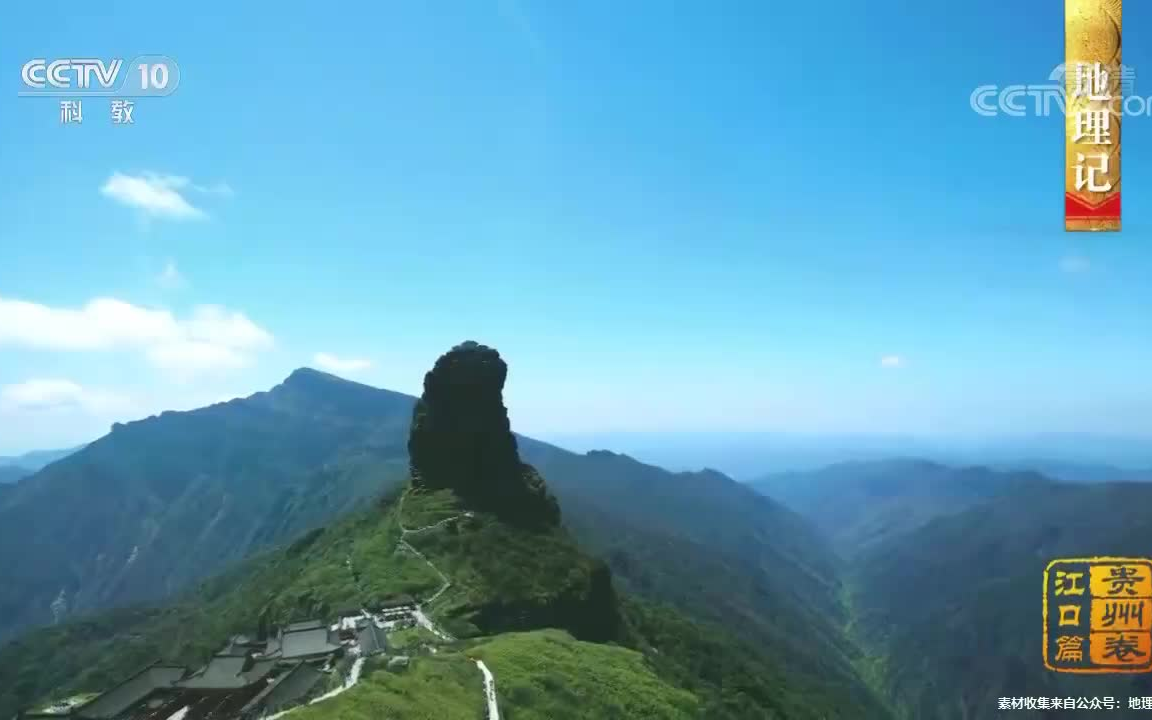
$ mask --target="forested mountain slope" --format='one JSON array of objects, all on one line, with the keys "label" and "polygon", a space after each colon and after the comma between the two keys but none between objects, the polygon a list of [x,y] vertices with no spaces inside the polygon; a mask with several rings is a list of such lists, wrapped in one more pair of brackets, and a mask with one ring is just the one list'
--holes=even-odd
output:
[{"label": "forested mountain slope", "polygon": [[[669,480],[668,507],[628,529],[629,503],[658,495],[665,473],[613,455],[569,458],[593,463],[597,479],[620,494],[587,493],[601,504],[576,510],[566,526],[600,542],[589,546],[636,573],[622,583],[696,611],[703,625],[668,608],[620,595],[605,564],[580,551],[562,524],[565,501],[555,502],[539,471],[519,459],[503,413],[481,395],[464,404],[436,402],[434,370],[413,418],[409,446],[424,448],[412,453],[410,484],[388,482],[388,431],[365,432],[360,457],[367,486],[393,488],[334,524],[309,532],[280,550],[249,560],[163,608],[114,611],[29,634],[0,651],[5,708],[54,693],[102,686],[154,656],[195,663],[230,635],[402,591],[427,599],[434,620],[459,639],[557,627],[579,640],[624,645],[642,654],[657,708],[697,706],[704,717],[856,718],[864,708],[870,717],[884,717],[884,709],[853,673],[850,648],[836,626],[837,592],[830,556],[796,516],[755,495],[740,495],[728,521],[684,517],[692,503],[723,494],[730,480],[706,473],[709,494],[685,474]],[[299,393],[274,402],[283,412],[300,412]],[[783,534],[804,533],[811,546],[773,535],[774,522]],[[671,686],[689,689],[696,701],[687,705]],[[482,352],[487,349],[466,346],[453,352]],[[332,476],[321,476],[317,488],[333,483]],[[718,600],[713,612],[704,611],[709,599]],[[430,529],[405,539],[414,527]],[[329,411],[334,423],[348,415]],[[616,658],[636,670],[635,659]],[[357,406],[374,412],[378,404]]]},{"label": "forested mountain slope", "polygon": [[[0,553],[27,554],[18,538],[33,537],[37,563],[21,565],[1,591],[7,611],[1,619],[5,633],[98,609],[161,599],[261,549],[286,542],[402,481],[408,467],[407,440],[415,399],[303,369],[269,392],[187,413],[169,413],[123,427],[22,483],[12,498],[0,493]],[[673,473],[604,451],[581,455],[519,437],[523,458],[538,468],[565,509],[564,521],[580,543],[609,562],[622,586],[727,628],[752,646],[763,662],[795,677],[796,688],[831,688],[828,692],[867,695],[849,665],[855,651],[839,633],[843,615],[835,560],[823,541],[798,516],[717,472]]]},{"label": "forested mountain slope", "polygon": [[847,557],[883,541],[915,529],[937,517],[955,513],[1012,490],[1046,485],[1050,480],[1032,471],[1001,472],[978,466],[954,467],[920,459],[893,459],[895,460],[842,463],[814,471],[771,475],[751,483],[752,487],[792,508],[814,524],[839,552]]},{"label": "forested mountain slope", "polygon": [[404,475],[403,440],[411,414],[411,398],[386,391],[360,392],[359,386],[303,369],[269,392],[189,412],[170,413],[113,428],[112,433],[16,484],[0,497],[0,567],[6,568],[5,582],[0,585],[0,640],[26,627],[48,623],[70,614],[164,597],[257,550],[286,540],[353,507],[362,497],[379,490],[387,476],[396,482]]},{"label": "forested mountain slope", "polygon": [[[892,538],[860,557],[855,573],[857,629],[877,654],[885,658],[882,682],[910,718],[996,718],[999,697],[1114,696],[1126,702],[1128,696],[1152,695],[1152,686],[1147,675],[1075,675],[1050,672],[1044,667],[1041,612],[1044,568],[1052,559],[1061,557],[1152,556],[1152,486],[1144,483],[1071,485],[1053,484],[1016,490],[980,506],[933,521],[907,535]],[[1072,717],[1076,711],[1045,711],[1044,717]]]}]

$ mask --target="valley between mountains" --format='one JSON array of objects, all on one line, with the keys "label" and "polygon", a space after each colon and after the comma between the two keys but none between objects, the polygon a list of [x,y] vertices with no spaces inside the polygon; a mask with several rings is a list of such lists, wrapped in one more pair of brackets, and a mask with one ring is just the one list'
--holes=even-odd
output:
[{"label": "valley between mountains", "polygon": [[603,450],[578,455],[513,433],[501,396],[510,368],[494,349],[468,342],[438,358],[418,399],[302,368],[269,391],[209,407],[118,425],[107,436],[0,489],[0,638],[0,717],[106,691],[156,659],[192,669],[209,664],[238,635],[268,638],[300,620],[352,618],[362,626],[383,620],[371,610],[396,597],[413,597],[412,624],[387,628],[385,651],[370,653],[353,642],[347,659],[325,659],[312,695],[276,712],[299,718],[876,718],[992,718],[1003,696],[1152,693],[1145,679],[1054,676],[1040,663],[1039,573],[1051,555],[1147,554],[1152,545],[1151,486],[1140,483],[1061,484],[1036,473],[950,467],[914,460],[848,464],[741,484],[713,470],[677,474]]}]

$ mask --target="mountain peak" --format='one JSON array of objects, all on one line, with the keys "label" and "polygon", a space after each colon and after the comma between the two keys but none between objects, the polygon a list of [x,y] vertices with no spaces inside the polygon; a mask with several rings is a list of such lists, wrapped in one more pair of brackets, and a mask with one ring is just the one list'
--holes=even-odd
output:
[{"label": "mountain peak", "polygon": [[295,370],[282,382],[272,389],[272,393],[282,393],[287,390],[289,394],[294,394],[320,398],[334,396],[356,395],[391,394],[390,391],[382,390],[366,384],[347,379],[322,371],[307,367],[302,367]]},{"label": "mountain peak", "polygon": [[510,523],[526,527],[552,528],[559,523],[559,507],[534,469],[522,462],[501,393],[507,376],[507,365],[495,349],[470,341],[458,345],[440,357],[425,377],[424,390],[414,413],[408,447],[414,484],[432,489],[450,488],[473,507],[494,513]]},{"label": "mountain peak", "polygon": [[394,424],[401,422],[406,426],[411,417],[411,409],[415,400],[412,396],[345,379],[313,368],[302,367],[293,371],[281,382],[269,390],[257,393],[243,400],[245,405],[303,417],[323,417],[341,422],[362,422],[385,421]]},{"label": "mountain peak", "polygon": [[351,382],[334,375],[308,367],[302,367],[295,370],[284,380],[282,384],[297,386],[318,383],[341,382]]}]

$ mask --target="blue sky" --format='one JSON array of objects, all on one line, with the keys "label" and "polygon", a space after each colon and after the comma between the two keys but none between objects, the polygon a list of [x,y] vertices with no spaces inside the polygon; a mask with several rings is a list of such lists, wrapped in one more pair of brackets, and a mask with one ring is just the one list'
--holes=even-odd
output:
[{"label": "blue sky", "polygon": [[[506,397],[516,426],[525,432],[753,430],[938,434],[1073,431],[1146,434],[1152,410],[1152,180],[1152,118],[1130,118],[1125,125],[1125,232],[1073,237],[1062,232],[1063,132],[1061,118],[981,118],[969,109],[969,94],[982,84],[1043,83],[1064,52],[1061,2],[875,3],[698,3],[508,0],[463,0],[445,3],[197,3],[194,13],[179,5],[42,3],[0,9],[0,171],[0,453],[88,441],[116,421],[267,389],[298,365],[325,366],[371,384],[414,393],[437,354],[469,337],[498,347],[513,366]],[[60,126],[55,100],[17,97],[20,65],[33,57],[133,57],[151,52],[176,58],[183,80],[173,96],[139,100],[133,126],[112,127],[106,99],[86,100],[82,126]],[[1125,61],[1137,69],[1136,94],[1152,95],[1152,6],[1127,3]]]}]

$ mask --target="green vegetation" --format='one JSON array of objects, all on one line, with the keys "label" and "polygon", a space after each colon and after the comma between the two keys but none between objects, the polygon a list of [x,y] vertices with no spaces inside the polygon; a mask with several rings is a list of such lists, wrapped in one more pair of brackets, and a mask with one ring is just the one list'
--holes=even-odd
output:
[{"label": "green vegetation", "polygon": [[[444,581],[408,544],[450,578],[451,587],[427,608],[438,624],[461,639],[557,627],[584,641],[610,642],[639,651],[661,679],[695,694],[705,718],[854,718],[863,707],[871,718],[884,718],[884,708],[855,671],[862,654],[841,630],[847,616],[838,560],[821,537],[797,514],[716,472],[672,473],[606,451],[579,455],[508,433],[502,402],[489,393],[481,420],[466,436],[488,438],[473,448],[493,473],[508,470],[518,449],[548,480],[516,459],[516,471],[489,487],[482,472],[460,486],[441,471],[439,488],[427,485],[427,464],[414,463],[418,482],[397,512],[415,399],[300,370],[271,392],[189,413],[171,413],[124,427],[17,486],[0,486],[0,521],[59,505],[64,518],[89,512],[79,505],[98,487],[91,524],[50,520],[28,532],[46,564],[26,563],[0,597],[11,604],[15,626],[47,619],[47,608],[65,586],[66,602],[82,587],[93,611],[107,604],[170,598],[168,606],[90,614],[0,647],[0,714],[50,694],[103,688],[157,657],[197,665],[235,632],[263,631],[277,624],[403,593],[429,598]],[[459,445],[438,436],[456,404],[425,405],[419,441],[440,448]],[[562,526],[552,521],[551,491],[563,505]],[[463,515],[425,532],[402,533]],[[227,572],[206,582],[198,579],[227,566]]]},{"label": "green vegetation", "polygon": [[641,654],[624,648],[580,642],[563,632],[550,630],[538,632],[506,634],[467,649],[468,655],[484,661],[494,675],[502,714],[513,720],[558,720],[581,718],[600,720],[615,718],[690,718],[698,716],[699,701],[689,692],[675,688],[657,676]]},{"label": "green vegetation", "polygon": [[1152,695],[1152,683],[1147,676],[1082,676],[1048,672],[1042,664],[1041,579],[1046,564],[1053,558],[1103,555],[1146,556],[1152,544],[1152,526],[1146,510],[1152,503],[1152,485],[1133,483],[1064,485],[1030,472],[997,473],[983,468],[950,468],[922,461],[891,461],[880,463],[850,463],[815,472],[781,476],[758,486],[775,492],[828,533],[851,559],[841,604],[849,610],[846,634],[866,650],[852,659],[858,675],[880,695],[890,698],[897,716],[905,719],[978,720],[997,718],[999,697],[1115,697],[1126,704],[1126,697]]},{"label": "green vegetation", "polygon": [[[582,545],[609,562],[618,587],[656,603],[669,605],[708,627],[700,638],[689,623],[671,622],[672,628],[652,627],[672,651],[680,651],[687,676],[709,675],[711,686],[732,688],[742,683],[754,690],[742,694],[764,712],[789,713],[783,717],[854,717],[859,708],[871,708],[869,718],[887,717],[883,705],[855,670],[862,651],[842,632],[847,616],[840,579],[840,563],[826,543],[799,515],[716,472],[670,473],[617,454],[596,451],[581,457],[526,440],[520,444],[526,456],[545,473],[563,504],[565,523]],[[729,717],[752,717],[734,709]],[[684,642],[674,642],[676,633],[685,633]],[[692,657],[708,656],[708,666]]]},{"label": "green vegetation", "polygon": [[[192,664],[200,662],[230,635],[401,593],[428,598],[444,583],[423,557],[450,578],[452,586],[427,608],[436,621],[463,641],[443,644],[422,628],[391,633],[396,650],[436,644],[438,654],[416,654],[409,669],[392,673],[373,660],[359,686],[332,701],[299,711],[302,718],[414,717],[482,718],[481,675],[468,656],[483,658],[496,675],[502,711],[509,718],[698,717],[710,720],[856,718],[992,719],[1000,696],[1152,696],[1148,677],[1081,677],[1048,673],[1040,663],[1039,578],[1047,561],[1055,556],[1146,555],[1152,544],[1152,486],[1136,484],[1061,485],[1032,474],[949,468],[911,461],[843,466],[808,475],[810,486],[780,484],[780,492],[852,558],[846,565],[804,518],[715,473],[669,473],[608,452],[577,455],[521,438],[518,446],[551,477],[564,509],[563,526],[504,522],[498,515],[477,510],[451,488],[402,491],[390,475],[403,465],[388,459],[379,433],[370,433],[377,445],[348,448],[302,483],[316,490],[360,477],[359,486],[393,489],[328,526],[291,532],[292,541],[196,586],[167,607],[118,610],[77,619],[0,647],[0,716],[32,702],[102,688],[158,657]],[[4,485],[0,501],[29,491]]]},{"label": "green vegetation", "polygon": [[[194,665],[202,663],[234,633],[268,629],[296,619],[327,616],[349,603],[364,604],[401,593],[427,598],[442,585],[439,577],[426,562],[400,547],[399,489],[372,506],[359,510],[326,530],[310,533],[288,547],[255,559],[227,574],[206,583],[165,609],[111,612],[29,635],[0,649],[0,716],[51,693],[102,689],[157,658]],[[599,564],[584,556],[556,530],[545,536],[506,526],[479,512],[474,519],[410,537],[423,541],[427,557],[447,572],[459,571],[459,578],[453,576],[455,600],[437,605],[435,617],[453,621],[448,626],[478,634],[481,628],[561,627],[594,637],[618,630],[615,596],[599,587]],[[438,510],[456,505],[449,492],[431,493],[414,492],[405,497],[404,512],[427,519],[440,517]]]},{"label": "green vegetation", "polygon": [[90,611],[164,599],[256,552],[287,541],[348,511],[407,477],[403,440],[411,416],[412,398],[376,390],[311,371],[298,371],[270,392],[185,413],[170,413],[115,427],[109,435],[0,492],[0,567],[5,568],[0,590],[0,642],[24,628],[53,623],[55,612]]},{"label": "green vegetation", "polygon": [[1044,487],[1051,481],[1030,472],[998,472],[982,467],[955,468],[923,460],[890,460],[886,461],[842,463],[818,470],[769,476],[754,483],[754,487],[805,516],[828,537],[841,554],[850,558],[885,541],[916,529],[937,517],[953,514],[1010,491]]},{"label": "green vegetation", "polygon": [[878,656],[886,658],[879,672],[884,688],[894,697],[906,718],[975,719],[996,718],[997,697],[1113,696],[1121,699],[1152,694],[1152,683],[1147,676],[1081,676],[1048,672],[1042,664],[1041,603],[1043,569],[1052,558],[1102,555],[1145,556],[1152,547],[1152,528],[1147,509],[1152,506],[1152,485],[1142,484],[1055,485],[1010,492],[978,507],[939,519],[874,549],[862,557],[855,579],[860,631]]},{"label": "green vegetation", "polygon": [[351,656],[345,655],[336,662],[332,672],[321,678],[314,688],[310,691],[308,695],[313,697],[318,696],[343,686],[350,673],[352,666],[355,661]]},{"label": "green vegetation", "polygon": [[417,626],[396,630],[388,634],[389,652],[393,654],[412,654],[417,648],[439,643],[437,636],[423,627]]},{"label": "green vegetation", "polygon": [[264,630],[292,620],[326,615],[350,602],[364,603],[398,593],[429,594],[439,587],[440,579],[423,561],[397,550],[399,535],[395,509],[398,492],[381,501],[385,509],[375,506],[352,513],[343,521],[282,550],[259,557],[201,585],[165,608],[110,611],[29,634],[0,648],[0,717],[49,693],[100,690],[158,658],[191,665],[201,664],[234,633]]},{"label": "green vegetation", "polygon": [[432,526],[436,524],[464,514],[467,510],[451,490],[414,490],[405,497],[405,503],[402,520],[405,527],[411,530]]},{"label": "green vegetation", "polygon": [[[878,720],[889,717],[889,710],[854,675],[839,668],[829,668],[828,675],[816,676],[807,668],[797,669],[789,658],[766,655],[738,633],[740,628],[694,623],[673,609],[629,599],[626,610],[629,622],[647,657],[659,674],[679,686],[692,690],[702,701],[702,717],[710,719],[739,720],[743,718],[810,718],[854,720],[862,717]],[[798,636],[795,640],[799,645],[804,639]]]},{"label": "green vegetation", "polygon": [[414,660],[409,668],[401,672],[388,672],[379,660],[367,665],[358,685],[332,699],[293,711],[291,720],[378,720],[382,718],[400,718],[416,720],[483,720],[485,708],[481,674],[474,664],[461,654],[423,656]]},{"label": "green vegetation", "polygon": [[[604,641],[620,638],[620,625],[616,598],[606,566],[581,553],[562,528],[540,531],[511,526],[485,513],[476,513],[471,517],[463,517],[431,532],[410,534],[407,540],[452,580],[452,585],[430,610],[457,637],[547,627],[565,628],[581,639]],[[414,527],[409,515],[434,521],[452,511],[446,507],[445,491],[430,493],[415,488],[404,497],[404,527]],[[465,512],[464,505],[458,505],[456,515]]]},{"label": "green vegetation", "polygon": [[439,720],[480,720],[486,716],[482,674],[471,658],[482,659],[494,675],[501,715],[509,720],[611,720],[615,718],[674,719],[699,717],[699,703],[691,693],[675,688],[658,677],[640,653],[618,647],[581,642],[558,630],[512,633],[477,641],[460,652],[414,658],[408,670],[396,674],[377,667],[369,671],[356,687],[330,701],[300,710],[292,716],[301,720],[352,720],[387,717]]},{"label": "green vegetation", "polygon": [[[619,642],[640,650],[660,682],[687,689],[697,697],[706,718],[851,718],[858,707],[878,707],[861,689],[831,670],[825,678],[794,669],[790,658],[770,660],[738,636],[739,626],[700,626],[668,608],[660,609],[635,599],[607,606],[595,583],[609,581],[603,566],[580,554],[559,528],[547,533],[511,527],[482,512],[407,537],[425,556],[450,576],[454,584],[431,609],[438,622],[460,635],[554,626],[593,636],[612,626]],[[427,597],[440,586],[440,579],[424,561],[400,548],[400,490],[326,528],[308,533],[283,549],[255,559],[205,584],[166,609],[111,612],[41,632],[0,649],[0,711],[7,712],[46,695],[104,688],[157,657],[195,665],[202,662],[232,634],[331,611],[353,599],[361,603],[402,592]],[[404,526],[414,528],[455,516],[465,509],[449,491],[414,492],[403,497]],[[431,678],[419,673],[399,681],[406,690],[390,701],[418,716],[428,699],[418,696],[421,678]],[[439,677],[453,670],[447,660],[423,671]],[[468,717],[475,697],[461,695],[460,717]],[[544,703],[526,689],[524,703]],[[349,691],[347,703],[370,702]],[[550,687],[543,679],[533,687]],[[410,635],[428,638],[424,630]],[[882,709],[868,717],[884,717]],[[620,657],[641,658],[634,652]]]}]

